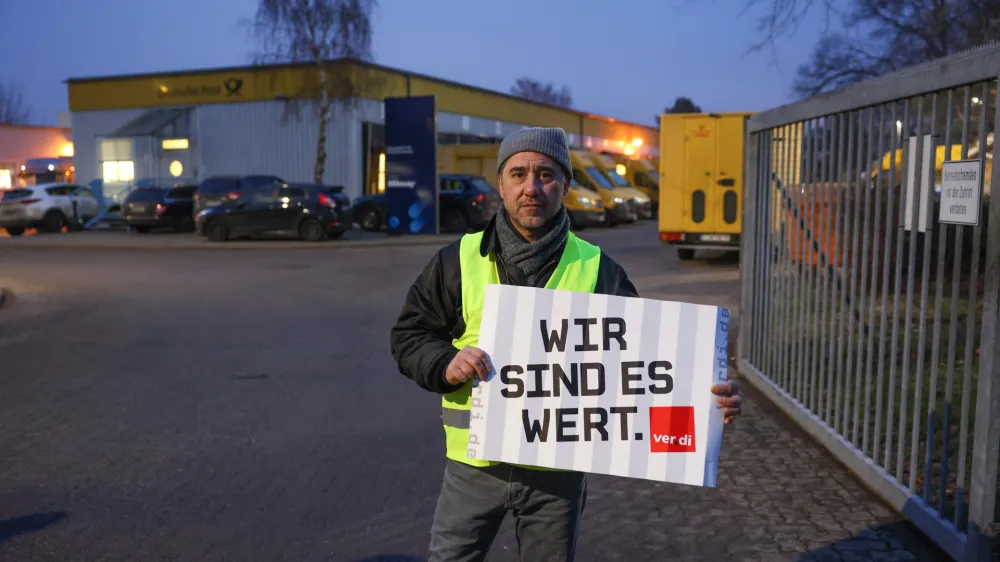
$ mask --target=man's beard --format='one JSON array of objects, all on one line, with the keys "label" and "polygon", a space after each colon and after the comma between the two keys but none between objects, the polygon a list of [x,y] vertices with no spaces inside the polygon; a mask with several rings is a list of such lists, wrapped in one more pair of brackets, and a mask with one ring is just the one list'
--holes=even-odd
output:
[{"label": "man's beard", "polygon": [[[522,228],[533,230],[543,227],[550,218],[546,216],[547,202],[544,197],[535,197],[533,198],[525,198],[518,202],[518,213],[515,214],[515,218]],[[519,212],[529,204],[535,208],[540,208],[543,214],[531,214]]]},{"label": "man's beard", "polygon": [[[508,213],[511,219],[522,229],[534,231],[543,230],[552,225],[559,214],[558,211],[551,216],[547,216],[548,202],[544,197],[530,198],[526,198],[519,202],[518,210],[519,212],[512,215]],[[543,209],[543,213],[539,215],[531,214],[522,214],[520,211],[527,201]]]}]

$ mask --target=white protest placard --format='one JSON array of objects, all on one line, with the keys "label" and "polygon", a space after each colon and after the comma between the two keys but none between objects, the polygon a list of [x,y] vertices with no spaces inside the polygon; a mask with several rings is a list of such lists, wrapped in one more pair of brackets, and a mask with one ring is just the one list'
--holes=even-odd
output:
[{"label": "white protest placard", "polygon": [[942,172],[942,182],[940,199],[939,222],[943,223],[963,225],[979,225],[981,207],[980,203],[983,184],[983,160],[975,160],[947,161],[943,163]]},{"label": "white protest placard", "polygon": [[727,379],[728,309],[713,306],[504,285],[487,285],[478,347],[489,353],[494,369],[488,379],[473,387],[468,457],[493,461],[711,487],[715,487],[724,416],[709,388]]}]

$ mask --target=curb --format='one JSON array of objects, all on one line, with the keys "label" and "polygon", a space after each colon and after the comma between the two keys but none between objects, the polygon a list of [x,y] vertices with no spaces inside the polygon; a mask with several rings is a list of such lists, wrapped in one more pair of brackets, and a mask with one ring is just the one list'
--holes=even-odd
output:
[{"label": "curb", "polygon": [[117,244],[57,244],[47,243],[5,246],[0,244],[0,250],[19,250],[23,251],[38,250],[97,251],[105,250],[118,251],[170,251],[174,252],[195,251],[224,251],[228,250],[251,251],[294,251],[337,250],[392,247],[399,248],[425,246],[445,246],[455,240],[426,240],[401,243],[397,241],[379,241],[349,241],[310,245],[297,244],[293,246],[284,246],[279,242],[265,246],[257,245],[243,245],[239,243],[215,243],[207,242],[203,245],[179,246],[164,245],[148,246]]}]

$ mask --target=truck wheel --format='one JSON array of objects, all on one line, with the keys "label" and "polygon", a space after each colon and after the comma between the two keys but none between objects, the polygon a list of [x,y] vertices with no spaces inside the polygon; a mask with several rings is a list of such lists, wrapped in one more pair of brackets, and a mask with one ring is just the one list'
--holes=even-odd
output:
[{"label": "truck wheel", "polygon": [[67,221],[62,212],[53,210],[46,213],[42,221],[44,230],[51,233],[61,232],[62,228],[67,225]]},{"label": "truck wheel", "polygon": [[678,249],[677,252],[678,258],[683,261],[688,261],[693,259],[695,254],[695,250],[691,249]]},{"label": "truck wheel", "polygon": [[222,242],[228,240],[229,236],[229,230],[227,226],[218,219],[207,225],[205,230],[208,239],[214,242]]},{"label": "truck wheel", "polygon": [[323,239],[325,235],[325,232],[321,223],[315,219],[308,219],[300,225],[299,232],[301,238],[310,242],[317,242]]},{"label": "truck wheel", "polygon": [[5,229],[9,236],[13,237],[20,236],[24,233],[25,229],[21,227],[9,227]]},{"label": "truck wheel", "polygon": [[177,232],[194,232],[196,227],[195,226],[194,218],[189,215],[185,215],[180,221],[177,227]]},{"label": "truck wheel", "polygon": [[378,211],[374,209],[370,209],[370,210],[363,212],[359,218],[358,222],[362,229],[362,230],[370,232],[376,232],[380,230],[383,222]]}]

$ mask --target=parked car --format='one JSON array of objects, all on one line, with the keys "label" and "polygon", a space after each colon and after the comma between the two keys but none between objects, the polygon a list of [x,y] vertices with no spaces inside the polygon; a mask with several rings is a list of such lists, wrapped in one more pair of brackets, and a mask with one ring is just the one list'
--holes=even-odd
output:
[{"label": "parked car", "polygon": [[[445,232],[465,232],[484,228],[501,204],[500,194],[481,176],[457,174],[439,174],[439,197],[441,230]],[[388,218],[385,192],[357,198],[354,203],[354,212],[355,220],[364,231],[380,231],[386,224]]]},{"label": "parked car", "polygon": [[193,214],[196,215],[206,208],[217,206],[225,202],[238,200],[241,194],[249,190],[269,186],[278,186],[286,184],[284,180],[276,176],[266,175],[220,175],[209,177],[201,181],[194,196]]},{"label": "parked car", "polygon": [[243,237],[254,237],[266,234],[290,233],[308,241],[318,241],[326,237],[340,238],[352,225],[351,206],[349,198],[342,192],[343,187],[309,184],[284,184],[259,186],[245,191],[237,198],[225,204],[208,207],[200,211],[195,217],[197,233],[213,241],[222,241]]},{"label": "parked car", "polygon": [[100,205],[93,192],[87,187],[66,183],[50,183],[22,187],[3,191],[0,200],[0,227],[4,228],[10,236],[20,236],[27,228],[37,228],[49,232],[59,232],[65,227],[81,223],[95,217],[99,213]]},{"label": "parked car", "polygon": [[122,218],[125,224],[140,233],[147,233],[151,228],[169,227],[179,232],[190,232],[194,230],[193,197],[198,185],[183,184],[169,187],[163,186],[142,187],[132,190],[123,203]]}]

